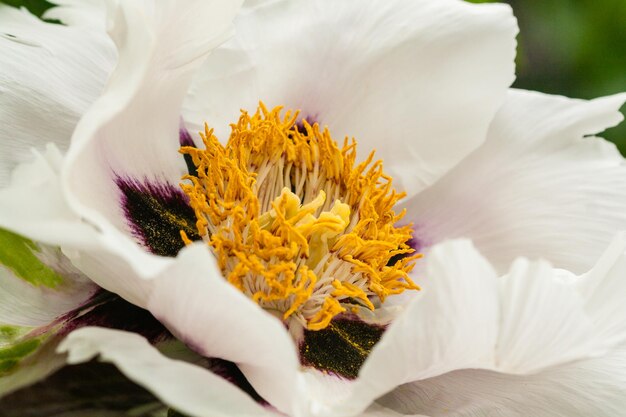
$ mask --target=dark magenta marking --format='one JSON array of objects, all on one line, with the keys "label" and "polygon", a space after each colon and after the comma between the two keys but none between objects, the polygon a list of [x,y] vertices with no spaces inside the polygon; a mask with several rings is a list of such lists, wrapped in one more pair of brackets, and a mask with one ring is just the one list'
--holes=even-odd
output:
[{"label": "dark magenta marking", "polygon": [[59,335],[66,335],[79,328],[90,326],[94,326],[120,330],[136,333],[144,337],[153,345],[175,337],[148,311],[134,305],[114,294],[101,289],[97,295],[93,297],[91,303],[71,313],[63,319],[68,323],[60,330]]},{"label": "dark magenta marking", "polygon": [[[49,378],[30,387],[0,399],[0,408],[9,417],[36,417],[56,415],[63,412],[88,410],[101,412],[106,411],[112,412],[119,411],[121,416],[126,411],[143,404],[158,402],[147,390],[129,380],[112,365],[92,361],[85,364],[66,367]],[[87,326],[95,326],[127,331],[142,335],[153,345],[175,338],[150,312],[125,301],[115,294],[100,290],[90,301],[76,310],[60,318],[57,324],[65,323],[56,336],[63,337],[75,330]],[[241,389],[257,402],[266,406],[270,406],[256,391],[234,363],[216,358],[207,358],[203,366]],[[170,409],[170,416],[184,416]]]},{"label": "dark magenta marking", "polygon": [[188,201],[188,197],[176,186],[166,183],[159,183],[146,180],[140,181],[133,179],[118,177],[116,183],[121,193],[121,204],[129,227],[133,236],[150,251],[155,254],[163,256],[175,257],[184,246],[184,244],[179,232],[183,229],[191,240],[200,240],[195,224],[196,216]]},{"label": "dark magenta marking", "polygon": [[301,116],[295,124],[295,128],[299,133],[304,135],[307,133],[306,129],[304,125],[304,121],[305,121],[311,126],[312,126],[320,121],[317,120],[317,116]]},{"label": "dark magenta marking", "polygon": [[191,135],[187,129],[184,124],[184,122],[181,118],[181,120],[179,128],[179,138],[180,144],[181,146],[185,146],[196,147],[195,143]]},{"label": "dark magenta marking", "polygon": [[[191,135],[185,126],[181,118],[179,130],[179,139],[181,147],[196,147],[196,146]],[[189,174],[193,176],[197,176],[197,168],[193,162],[193,158],[189,155],[185,154],[183,155]]]},{"label": "dark magenta marking", "polygon": [[210,358],[208,368],[213,372],[229,382],[235,385],[245,392],[254,400],[260,404],[265,405],[269,405],[269,403],[259,395],[235,363],[221,359],[215,358]]}]

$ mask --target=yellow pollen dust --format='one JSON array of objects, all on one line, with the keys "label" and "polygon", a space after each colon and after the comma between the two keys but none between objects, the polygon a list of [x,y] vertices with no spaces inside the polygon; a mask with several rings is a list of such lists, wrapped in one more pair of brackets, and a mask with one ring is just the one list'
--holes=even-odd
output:
[{"label": "yellow pollen dust", "polygon": [[[415,252],[408,244],[412,231],[410,226],[395,226],[405,213],[395,214],[393,207],[404,194],[393,191],[390,177],[383,172],[381,161],[374,161],[373,151],[364,162],[356,164],[356,141],[346,139],[341,149],[326,130],[321,130],[317,124],[297,123],[298,112],[287,112],[281,117],[281,106],[269,111],[262,103],[253,115],[243,111],[238,123],[233,125],[228,143],[223,147],[207,126],[201,135],[206,149],[183,147],[181,153],[191,156],[198,174],[185,176],[181,186],[196,214],[198,233],[211,248],[226,279],[265,309],[278,312],[284,320],[296,320],[309,330],[319,330],[328,326],[334,317],[347,311],[358,313],[363,308],[373,310],[390,295],[419,289],[408,276],[420,254],[400,257]],[[182,230],[181,237],[191,243]]]}]

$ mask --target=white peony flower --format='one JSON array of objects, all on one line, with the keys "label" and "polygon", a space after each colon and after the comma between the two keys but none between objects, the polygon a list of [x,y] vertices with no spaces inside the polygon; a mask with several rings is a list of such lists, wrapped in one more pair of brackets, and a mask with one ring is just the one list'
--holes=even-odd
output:
[{"label": "white peony flower", "polygon": [[[510,89],[517,26],[507,5],[471,5],[457,0],[259,0],[241,5],[231,0],[64,1],[49,14],[68,26],[45,24],[23,11],[0,6],[0,61],[5,69],[0,76],[0,217],[0,324],[0,396],[32,383],[66,363],[82,363],[99,355],[174,409],[191,416],[235,415],[346,416],[617,416],[626,406],[626,311],[620,296],[626,288],[626,237],[615,232],[626,229],[626,168],[614,145],[592,136],[619,122],[625,94],[586,102]],[[110,292],[147,311],[195,352],[176,359],[158,350],[169,333],[136,327],[134,313]],[[331,138],[356,137],[340,148]],[[114,312],[115,324],[105,321]]]}]

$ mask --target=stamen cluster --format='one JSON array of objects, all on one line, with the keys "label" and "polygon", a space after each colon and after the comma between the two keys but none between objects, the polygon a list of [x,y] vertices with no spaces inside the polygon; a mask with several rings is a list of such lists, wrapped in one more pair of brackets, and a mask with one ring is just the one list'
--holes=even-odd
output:
[{"label": "stamen cluster", "polygon": [[392,208],[403,195],[392,189],[391,178],[384,174],[381,161],[374,161],[373,151],[363,163],[356,164],[356,142],[346,139],[341,150],[327,131],[303,121],[297,124],[298,113],[287,112],[282,118],[280,106],[270,111],[262,103],[254,115],[243,112],[237,124],[232,125],[232,133],[226,146],[221,145],[207,125],[202,138],[206,149],[183,147],[180,152],[190,156],[198,174],[185,176],[182,188],[189,198],[196,215],[198,233],[211,248],[226,279],[264,308],[279,312],[284,320],[296,320],[311,331],[326,328],[334,317],[349,310],[355,314],[362,308],[372,309],[390,295],[417,288],[408,275],[419,255],[405,256],[415,251],[407,244],[411,237],[411,226],[396,226],[405,213],[396,214]]}]

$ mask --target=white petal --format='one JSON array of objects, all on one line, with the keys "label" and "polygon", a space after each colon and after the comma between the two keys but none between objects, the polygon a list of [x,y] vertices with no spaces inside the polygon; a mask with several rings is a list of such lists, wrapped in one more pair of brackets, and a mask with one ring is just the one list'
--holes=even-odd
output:
[{"label": "white petal", "polygon": [[217,416],[265,416],[273,414],[258,404],[242,391],[222,378],[200,367],[184,362],[170,359],[162,355],[143,338],[137,334],[101,328],[89,327],[72,332],[59,347],[59,352],[69,354],[68,363],[73,364],[86,362],[97,356],[103,361],[115,364],[122,373],[132,380],[148,389],[165,403],[184,413],[194,417]]},{"label": "white petal", "polygon": [[625,258],[626,240],[624,234],[620,234],[589,273],[579,278],[563,270],[552,269],[544,262],[516,261],[508,275],[498,280],[500,291],[499,331],[494,366],[485,370],[461,369],[436,377],[404,385],[381,399],[381,404],[403,414],[424,413],[432,416],[465,417],[500,415],[510,417],[531,415],[540,417],[615,416],[626,406],[626,333],[626,310],[622,299],[626,283]]},{"label": "white petal", "polygon": [[[264,312],[224,280],[220,272],[214,265],[214,259],[204,244],[182,251],[179,259],[164,258],[146,253],[114,229],[98,235],[93,229],[74,218],[62,201],[60,191],[53,189],[57,180],[55,170],[62,163],[59,153],[51,147],[49,155],[41,156],[31,165],[21,167],[16,178],[18,185],[13,190],[35,199],[31,202],[26,198],[0,199],[1,203],[7,203],[6,214],[25,216],[23,220],[7,222],[12,229],[64,244],[66,253],[77,267],[104,288],[120,295],[132,303],[148,309],[171,326],[173,331],[191,342],[199,349],[230,360],[241,363],[250,380],[259,385],[259,392],[274,403],[280,404],[279,396],[284,396],[283,401],[289,401],[289,391],[296,388],[291,383],[299,366],[293,343],[278,320]],[[221,322],[222,326],[204,327],[204,322],[197,322],[198,316],[209,322]],[[25,210],[17,203],[25,203],[24,208],[41,211],[40,218]],[[85,233],[77,233],[77,238],[68,238],[74,228],[85,229]],[[231,334],[230,329],[245,329],[247,325],[250,329],[242,334]],[[181,298],[172,297],[181,292],[188,294]],[[251,338],[248,343],[241,345],[243,337]],[[282,379],[275,379],[277,374],[287,375]],[[60,200],[56,211],[53,202]],[[31,217],[43,223],[32,223]],[[182,305],[180,299],[191,300]],[[257,350],[250,350],[248,346],[255,346]],[[189,309],[192,300],[194,308]],[[264,354],[258,353],[262,347]],[[12,219],[4,216],[7,221]]]},{"label": "white petal", "polygon": [[26,161],[30,155],[28,149],[32,146],[40,148],[47,142],[54,142],[62,149],[67,148],[73,130],[79,118],[99,94],[115,59],[115,52],[109,39],[105,36],[87,28],[77,28],[43,22],[26,11],[0,5],[0,111],[0,187],[7,184],[10,172],[17,163]]},{"label": "white petal", "polygon": [[373,404],[362,414],[358,417],[420,417],[427,417],[429,416],[412,414],[410,415],[397,413],[397,412],[389,408],[384,407],[381,405],[376,403]]},{"label": "white petal", "polygon": [[155,281],[153,291],[147,307],[155,316],[190,346],[206,356],[223,358],[236,363],[262,397],[281,410],[288,412],[295,401],[296,380],[299,363],[295,346],[281,321],[263,310],[224,279],[212,255],[204,244],[200,243],[181,251],[176,265],[165,271]]},{"label": "white petal", "polygon": [[608,347],[626,341],[626,304],[623,297],[626,292],[626,234],[620,232],[591,271],[584,275],[579,282],[579,291],[585,299],[585,310],[593,322],[594,332],[597,338],[605,342]]},{"label": "white petal", "polygon": [[[351,416],[355,415],[355,411],[350,409],[346,412],[338,414],[337,409],[344,404],[354,400],[351,397],[354,386],[354,381],[345,379],[329,373],[320,371],[313,368],[306,368],[302,370],[301,379],[304,389],[300,394],[302,398],[299,399],[300,410],[307,410],[301,415],[312,416],[325,416],[329,415],[344,416]],[[363,402],[366,406],[372,399],[364,399]]]},{"label": "white petal", "polygon": [[454,372],[434,378],[402,386],[379,401],[382,405],[393,409],[402,414],[424,413],[432,417],[476,417],[495,416],[518,417],[613,417],[622,416],[626,407],[626,350],[622,348],[605,357],[570,363],[529,376],[516,376],[477,370],[466,370]]},{"label": "white petal", "polygon": [[176,185],[184,171],[185,165],[182,156],[178,153],[179,145],[178,133],[180,116],[180,106],[193,73],[209,52],[229,35],[232,21],[241,1],[227,0],[138,0],[118,2],[110,23],[112,37],[119,51],[119,61],[102,95],[81,120],[75,131],[64,176],[69,197],[78,212],[104,229],[109,228],[111,223],[119,229],[125,228],[119,204],[120,195],[114,180],[119,176],[137,179],[168,179]]},{"label": "white petal", "polygon": [[494,359],[493,355],[497,337],[498,307],[497,279],[494,272],[490,266],[467,241],[455,241],[437,246],[429,255],[427,272],[422,291],[409,305],[404,313],[393,322],[364,364],[355,383],[353,397],[345,404],[335,405],[338,410],[363,410],[372,400],[406,382],[437,376],[455,369],[491,366]]},{"label": "white petal", "polygon": [[112,19],[112,35],[119,50],[120,59],[103,96],[99,99],[81,121],[75,133],[64,171],[66,197],[79,217],[87,219],[98,227],[102,234],[97,237],[97,251],[73,251],[69,254],[79,268],[105,288],[120,295],[132,303],[145,307],[151,286],[146,277],[155,277],[170,262],[150,255],[127,235],[120,194],[114,181],[117,175],[128,175],[138,180],[166,177],[178,182],[182,173],[183,158],[178,154],[179,108],[192,72],[215,44],[219,43],[228,32],[238,1],[171,0],[160,2],[136,0],[120,2]]},{"label": "white petal", "polygon": [[382,2],[354,0],[288,0],[260,3],[238,17],[236,39],[207,60],[195,83],[186,107],[186,119],[199,127],[206,120],[225,141],[229,132],[229,124],[237,120],[240,108],[254,110],[261,99],[269,106],[282,105],[303,111],[303,116],[329,126],[335,137],[341,141],[344,136],[357,137],[365,156],[376,146],[389,172],[397,177],[403,188],[413,192],[431,183],[484,141],[488,125],[513,79],[516,25],[509,8],[501,5],[474,5],[452,0],[397,0]]},{"label": "white petal", "polygon": [[92,227],[82,222],[70,209],[62,194],[59,173],[63,159],[58,149],[53,145],[48,145],[44,154],[36,151],[31,152],[31,161],[18,166],[13,174],[10,186],[0,190],[0,227],[10,230],[34,240],[56,246],[65,245],[86,249],[94,245],[96,238],[96,233]]},{"label": "white petal", "polygon": [[[14,173],[10,188],[0,189],[0,227],[7,229],[36,241],[62,247],[66,254],[78,268],[88,276],[95,277],[97,282],[105,281],[104,287],[113,292],[118,293],[132,303],[143,306],[148,296],[149,286],[144,280],[127,278],[135,276],[153,276],[168,264],[167,260],[148,254],[121,232],[114,229],[106,230],[106,233],[98,233],[96,229],[84,221],[71,210],[63,196],[59,171],[64,163],[62,155],[55,146],[49,145],[45,155],[33,151],[34,161],[19,166]],[[131,265],[124,258],[131,255],[135,263]]]},{"label": "white petal", "polygon": [[[65,252],[75,266],[101,287],[120,296],[129,302],[146,309],[147,301],[153,288],[152,278],[172,264],[172,260],[147,253],[125,238],[114,235],[98,236],[94,241],[100,246],[83,250],[73,249],[66,249]],[[134,258],[131,263],[125,258],[130,255]]]},{"label": "white petal", "polygon": [[[186,79],[195,65],[213,43],[218,42],[223,31],[229,24],[228,14],[232,14],[236,8],[236,2],[225,2],[221,5],[225,10],[221,14],[214,4],[194,2],[173,2],[154,4],[152,8],[138,7],[151,5],[126,2],[118,11],[116,31],[118,45],[122,45],[120,63],[106,94],[95,106],[95,117],[83,119],[83,130],[95,129],[101,136],[95,138],[107,141],[102,132],[113,135],[112,141],[118,139],[115,135],[125,128],[116,123],[104,124],[108,129],[97,130],[101,124],[91,122],[105,121],[119,113],[119,118],[130,124],[130,139],[136,131],[137,119],[132,119],[133,105],[140,110],[135,115],[143,116],[147,127],[168,136],[158,128],[168,129],[168,120],[174,118],[178,122],[177,97],[184,95]],[[140,304],[148,295],[145,277],[164,263],[154,261],[145,267],[143,257],[133,257],[134,264],[127,268],[140,277],[134,281],[125,275],[117,276],[113,286],[123,287],[120,282],[124,279],[131,281],[124,289],[128,298]],[[90,156],[100,163],[98,143],[92,148],[88,148],[93,135],[81,134],[79,128],[73,155],[81,161],[68,171],[86,169],[74,177],[71,171],[68,176],[80,181],[80,174],[93,173],[98,164],[80,164]],[[98,262],[108,264],[110,252],[120,252],[127,249],[115,241],[97,255]],[[116,229],[102,228],[103,235],[97,238],[105,243],[114,241]],[[147,140],[157,138],[149,132],[142,138],[147,149],[152,149]],[[80,255],[83,261],[97,257],[88,252]],[[121,272],[113,270],[121,265],[112,264],[106,272]],[[118,163],[137,161],[136,155]],[[99,186],[98,182],[86,183],[87,188]],[[143,275],[133,271],[132,266],[139,268]],[[168,103],[158,102],[159,94]],[[171,11],[179,11],[178,18],[172,15]],[[135,167],[134,173],[142,172],[141,167]],[[202,6],[194,10],[195,14],[188,13],[195,6]],[[167,117],[163,117],[157,110],[165,111]],[[99,166],[108,173],[109,166]],[[117,259],[118,264],[123,263],[124,257]],[[93,274],[102,279],[108,276]],[[170,77],[169,83],[165,82],[166,75]],[[157,35],[154,40],[152,28]],[[207,25],[211,30],[207,34]]]},{"label": "white petal", "polygon": [[257,7],[261,7],[276,0],[245,0],[242,9],[245,10],[249,9],[253,9]]},{"label": "white petal", "polygon": [[297,374],[300,366],[294,343],[279,319],[267,313],[225,280],[215,262],[214,257],[204,243],[197,243],[180,251],[178,258],[164,258],[144,253],[143,263],[125,261],[124,255],[106,250],[92,253],[76,253],[73,262],[99,285],[148,310],[178,337],[197,351],[208,357],[217,357],[237,363],[259,394],[277,408],[287,411],[296,406],[294,393],[301,388],[297,380]]},{"label": "white petal", "polygon": [[[446,373],[470,369],[483,369],[502,373],[533,375],[593,358],[604,358],[626,342],[626,310],[623,305],[623,290],[626,285],[626,238],[620,235],[591,272],[582,278],[562,270],[554,269],[543,261],[532,262],[522,259],[516,261],[507,275],[497,279],[492,269],[466,241],[437,245],[427,257],[428,266],[421,283],[424,289],[390,327],[373,350],[352,387],[348,403],[354,408],[348,408],[338,403],[328,408],[346,413],[362,410],[368,402],[401,384],[419,380],[428,381]],[[416,409],[401,412],[433,414],[432,409]]]},{"label": "white petal", "polygon": [[530,373],[571,361],[601,356],[626,342],[626,309],[623,297],[626,291],[626,234],[620,233],[590,272],[580,278],[566,271],[552,269],[544,262],[531,263],[525,260],[516,261],[508,275],[500,279],[501,317],[496,366],[497,371],[513,373]]},{"label": "white petal", "polygon": [[530,373],[552,366],[594,355],[600,341],[594,337],[593,322],[584,310],[584,299],[570,279],[566,282],[545,262],[529,262],[521,258],[515,262],[507,275],[500,279],[500,329],[496,354],[496,369],[510,373]]},{"label": "white petal", "polygon": [[588,137],[618,123],[623,118],[618,109],[626,99],[624,94],[590,101],[576,100],[530,92],[512,90],[492,124],[485,144],[432,187],[405,203],[409,211],[407,219],[416,222],[416,238],[426,246],[449,238],[470,237],[478,248],[501,272],[517,257],[544,258],[557,267],[581,273],[589,269],[610,241],[616,231],[626,229],[626,166],[615,146],[601,139]]},{"label": "white petal", "polygon": [[0,265],[0,324],[4,324],[20,326],[30,326],[34,327],[46,325],[65,313],[72,311],[87,302],[93,295],[97,288],[94,284],[87,282],[69,282],[65,285],[56,289],[51,289],[43,286],[37,287],[15,276],[6,268]]}]

